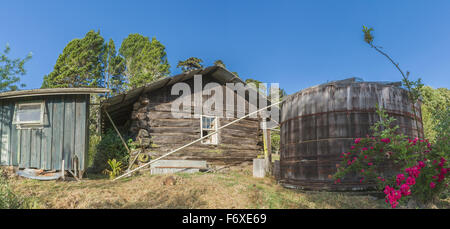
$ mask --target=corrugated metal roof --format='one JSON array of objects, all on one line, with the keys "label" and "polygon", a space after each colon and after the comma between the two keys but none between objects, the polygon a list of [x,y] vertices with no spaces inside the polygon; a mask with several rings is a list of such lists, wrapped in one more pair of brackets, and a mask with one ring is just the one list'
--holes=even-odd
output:
[{"label": "corrugated metal roof", "polygon": [[26,90],[12,91],[0,93],[0,99],[4,99],[20,97],[38,96],[49,95],[55,95],[76,94],[92,94],[105,93],[110,91],[109,89],[101,88],[47,88],[45,89],[38,89]]}]

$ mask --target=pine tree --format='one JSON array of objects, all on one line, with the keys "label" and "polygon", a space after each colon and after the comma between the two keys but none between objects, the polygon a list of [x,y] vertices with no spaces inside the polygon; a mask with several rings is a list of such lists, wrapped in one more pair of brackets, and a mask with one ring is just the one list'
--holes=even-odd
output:
[{"label": "pine tree", "polygon": [[183,72],[187,72],[192,70],[199,69],[203,68],[203,65],[201,64],[203,61],[202,59],[194,57],[191,57],[183,61],[179,61],[177,67],[177,68],[181,68]]},{"label": "pine tree", "polygon": [[165,46],[160,43],[156,38],[149,39],[149,38],[139,34],[130,34],[122,43],[121,47],[119,50],[120,55],[124,58],[125,64],[125,73],[127,84],[130,89],[139,87],[169,75],[170,73],[170,66],[167,59],[167,55],[165,51]]},{"label": "pine tree", "polygon": [[44,77],[42,88],[73,87],[102,87],[103,73],[102,56],[105,50],[104,40],[100,33],[91,30],[81,39],[75,39],[70,41],[59,56],[52,72]]}]

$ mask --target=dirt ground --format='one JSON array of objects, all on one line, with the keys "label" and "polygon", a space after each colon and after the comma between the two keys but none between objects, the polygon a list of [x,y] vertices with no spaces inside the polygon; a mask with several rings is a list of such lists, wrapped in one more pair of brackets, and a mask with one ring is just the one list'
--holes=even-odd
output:
[{"label": "dirt ground", "polygon": [[[39,181],[22,178],[12,178],[10,182],[11,186],[16,193],[32,198],[37,208],[179,208],[188,209],[199,208],[204,209],[229,208],[234,209],[257,208],[273,208],[277,209],[284,208],[342,208],[346,209],[355,208],[388,208],[383,199],[376,198],[368,195],[357,195],[349,193],[317,192],[308,192],[284,188],[271,178],[252,178],[251,167],[236,167],[220,173],[206,173],[163,175],[152,175],[144,173],[113,182],[104,176],[96,175],[91,175],[81,181]],[[450,199],[441,201],[435,208],[450,208]],[[170,176],[176,179],[167,182]]]}]

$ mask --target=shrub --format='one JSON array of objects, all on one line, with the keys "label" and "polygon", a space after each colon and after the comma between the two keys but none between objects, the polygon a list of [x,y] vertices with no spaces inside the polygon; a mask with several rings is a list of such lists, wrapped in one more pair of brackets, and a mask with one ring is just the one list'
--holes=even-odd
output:
[{"label": "shrub", "polygon": [[109,175],[109,178],[112,179],[116,178],[123,170],[122,162],[115,159],[109,159],[108,162],[109,167],[110,165],[111,170],[105,169],[103,172],[108,175]]},{"label": "shrub", "polygon": [[92,167],[90,169],[92,172],[99,173],[105,170],[108,166],[108,160],[112,159],[116,159],[116,160],[121,162],[125,167],[128,163],[129,155],[120,138],[114,130],[108,129],[95,148],[96,153],[95,154]]},{"label": "shrub", "polygon": [[26,198],[15,194],[11,189],[9,186],[8,180],[2,175],[3,173],[1,169],[0,170],[0,209],[23,209],[34,208],[35,206],[35,202],[33,202],[30,198]]},{"label": "shrub", "polygon": [[[401,202],[412,198],[418,202],[426,204],[436,199],[448,186],[447,182],[450,171],[448,162],[449,158],[449,142],[444,139],[438,140],[436,144],[432,145],[425,139],[408,139],[405,135],[396,133],[398,126],[392,127],[393,118],[387,116],[383,110],[379,109],[377,112],[381,120],[371,128],[374,133],[372,137],[360,138],[356,139],[348,152],[343,152],[341,156],[342,162],[335,176],[337,183],[347,174],[352,173],[360,174],[360,183],[371,182],[377,182],[379,190],[383,190],[386,195],[386,201],[393,209]],[[399,173],[393,176],[384,169],[387,164],[394,164],[394,168],[398,168]]]}]

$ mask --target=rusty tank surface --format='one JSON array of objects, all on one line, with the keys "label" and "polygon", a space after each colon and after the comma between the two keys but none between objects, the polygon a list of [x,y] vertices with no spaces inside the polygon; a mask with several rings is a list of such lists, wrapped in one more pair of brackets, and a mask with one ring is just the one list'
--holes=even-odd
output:
[{"label": "rusty tank surface", "polygon": [[[395,124],[399,125],[399,132],[411,137],[423,136],[423,130],[419,103],[415,104],[414,112],[406,90],[401,88],[401,83],[364,82],[356,77],[344,80],[331,82],[304,89],[290,96],[281,107],[280,182],[285,186],[308,190],[327,190],[338,191],[363,190],[372,187],[368,185],[361,185],[357,176],[344,179],[342,183],[335,185],[332,176],[337,170],[336,165],[340,163],[340,154],[348,150],[355,138],[364,137],[370,133],[370,126],[379,120],[376,110],[376,104],[382,106],[388,114],[396,119]],[[417,118],[418,127],[414,118]]]}]

